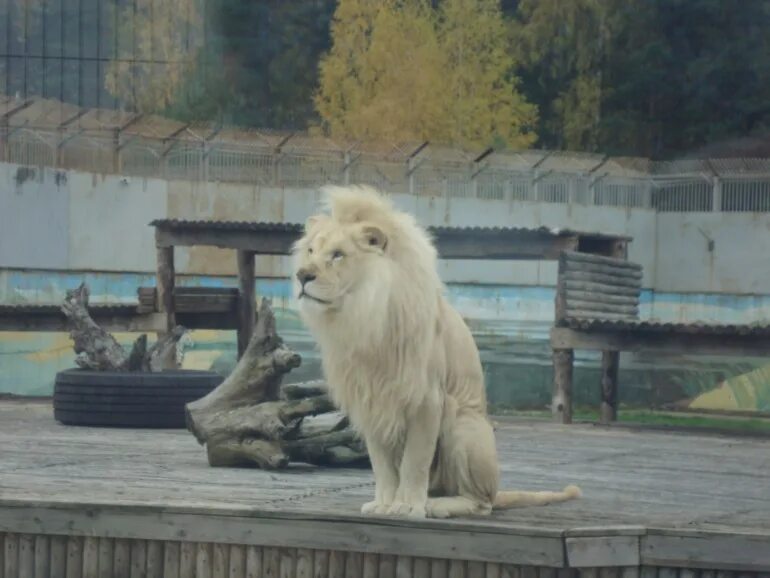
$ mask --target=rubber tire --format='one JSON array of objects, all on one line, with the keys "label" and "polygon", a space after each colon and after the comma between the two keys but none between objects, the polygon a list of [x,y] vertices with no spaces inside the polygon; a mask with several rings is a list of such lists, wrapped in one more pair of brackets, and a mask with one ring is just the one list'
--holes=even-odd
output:
[{"label": "rubber tire", "polygon": [[224,378],[217,373],[206,371],[176,370],[153,373],[147,372],[109,372],[69,369],[56,374],[53,399],[54,417],[60,424],[71,425],[133,428],[185,429],[185,405],[206,395],[220,384]]}]

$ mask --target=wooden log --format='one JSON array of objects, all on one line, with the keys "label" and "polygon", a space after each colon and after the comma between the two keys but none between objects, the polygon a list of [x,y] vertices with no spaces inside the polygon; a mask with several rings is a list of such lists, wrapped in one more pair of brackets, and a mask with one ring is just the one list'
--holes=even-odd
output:
[{"label": "wooden log", "polygon": [[605,292],[598,291],[586,292],[588,291],[571,290],[567,289],[565,292],[565,297],[567,301],[576,301],[580,302],[632,306],[639,306],[639,295],[623,295],[609,294]]},{"label": "wooden log", "polygon": [[627,261],[620,255],[625,251],[621,247],[614,257],[609,257],[581,252],[565,251],[562,253],[563,257],[569,260],[602,265],[609,265],[639,271],[643,270],[640,264]]},{"label": "wooden log", "polygon": [[641,288],[641,279],[636,279],[625,277],[619,277],[597,273],[577,271],[565,271],[562,276],[565,281],[571,281],[597,283],[614,287],[619,287],[632,288],[636,289]]},{"label": "wooden log", "polygon": [[635,318],[626,314],[610,313],[603,313],[599,314],[595,312],[575,310],[567,310],[566,314],[566,318],[581,320],[589,320],[616,321],[623,322],[634,321],[638,320]]},{"label": "wooden log", "polygon": [[288,453],[291,459],[295,461],[319,465],[353,465],[357,464],[366,465],[368,461],[368,456],[364,442],[350,428],[338,432],[292,441],[286,441],[281,444],[284,451]]},{"label": "wooden log", "polygon": [[594,314],[597,317],[601,317],[602,313],[625,315],[631,318],[638,318],[639,309],[637,305],[621,305],[610,303],[602,303],[577,300],[566,298],[566,313],[568,317],[575,312],[579,313],[582,312]]},{"label": "wooden log", "polygon": [[285,347],[282,340],[276,332],[275,319],[268,300],[263,299],[260,307],[259,318],[255,331],[244,354],[232,372],[217,388],[201,399],[187,405],[188,428],[201,443],[206,443],[207,429],[203,422],[209,423],[226,418],[225,414],[238,408],[253,406],[264,402],[277,400],[281,381],[284,375],[300,364],[300,356]]},{"label": "wooden log", "polygon": [[601,408],[600,415],[601,423],[608,424],[617,420],[618,392],[619,352],[615,351],[606,350],[602,352],[601,375]]},{"label": "wooden log", "polygon": [[[205,445],[210,466],[219,467],[255,466],[266,469],[283,468],[292,460],[321,465],[356,465],[368,463],[365,447],[349,427],[346,417],[334,411],[335,407],[326,394],[298,399],[278,399],[282,377],[301,362],[299,356],[285,347],[275,328],[275,320],[269,301],[262,300],[256,327],[246,350],[233,371],[216,389],[203,398],[186,405],[187,427],[200,443]],[[292,395],[309,388],[296,387],[288,392]],[[322,413],[324,417],[312,419]]]},{"label": "wooden log", "polygon": [[597,264],[565,259],[564,264],[564,272],[576,272],[593,273],[605,275],[612,277],[617,277],[636,280],[640,280],[644,277],[641,269],[634,269],[618,266],[621,263],[625,264],[627,262],[620,261],[616,264]]},{"label": "wooden log", "polygon": [[78,366],[85,369],[122,371],[128,367],[129,356],[115,338],[96,324],[91,317],[88,311],[89,290],[85,283],[81,283],[78,288],[67,292],[61,310],[67,318],[70,331],[70,336],[74,343],[74,349],[77,356],[75,361]]},{"label": "wooden log", "polygon": [[641,287],[627,287],[613,286],[602,283],[598,283],[568,279],[563,279],[564,288],[568,291],[578,291],[594,293],[599,293],[606,295],[638,297],[641,291]]},{"label": "wooden log", "polygon": [[208,461],[211,467],[239,467],[256,466],[263,469],[278,469],[286,467],[289,462],[289,458],[283,451],[279,442],[250,438],[240,439],[232,438],[216,439],[206,444]]},{"label": "wooden log", "polygon": [[238,276],[239,286],[239,326],[237,335],[238,339],[238,356],[242,356],[246,349],[253,332],[255,323],[255,257],[253,252],[240,250],[237,253]]},{"label": "wooden log", "polygon": [[572,422],[572,388],[574,355],[574,351],[570,349],[557,349],[553,351],[553,361],[554,381],[552,405],[552,412],[554,419],[564,424],[568,424]]},{"label": "wooden log", "polygon": [[294,435],[298,438],[307,438],[332,433],[349,427],[349,421],[346,415],[338,411],[329,412],[303,417]]},{"label": "wooden log", "polygon": [[325,382],[320,380],[306,382],[287,384],[283,385],[280,390],[280,397],[283,399],[298,399],[326,394],[328,390],[328,388]]}]

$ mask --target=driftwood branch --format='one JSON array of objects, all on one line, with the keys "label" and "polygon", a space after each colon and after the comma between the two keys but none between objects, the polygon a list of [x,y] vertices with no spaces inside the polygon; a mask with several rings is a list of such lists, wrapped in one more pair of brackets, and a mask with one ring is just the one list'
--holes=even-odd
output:
[{"label": "driftwood branch", "polygon": [[74,350],[77,355],[75,362],[78,366],[85,369],[100,370],[122,370],[128,368],[129,356],[115,338],[96,324],[91,317],[88,311],[89,290],[85,283],[81,284],[76,290],[67,291],[65,300],[61,308],[69,323],[71,337],[74,342]]},{"label": "driftwood branch", "polygon": [[147,349],[147,336],[143,334],[135,341],[130,352],[126,351],[113,336],[95,323],[88,310],[89,302],[89,290],[84,282],[77,289],[68,291],[61,308],[68,321],[71,337],[74,343],[74,350],[77,355],[75,362],[81,368],[100,371],[158,371],[162,370],[161,361],[165,355],[176,356],[180,340],[188,331],[179,325]]},{"label": "driftwood branch", "polygon": [[281,386],[282,377],[301,363],[300,356],[286,347],[276,331],[274,315],[268,300],[263,299],[260,305],[256,327],[243,355],[232,372],[223,383],[205,397],[186,406],[188,430],[206,447],[209,465],[220,467],[256,466],[264,469],[284,468],[292,461],[323,465],[350,465],[368,463],[366,449],[350,428],[346,417],[336,412],[322,382]]}]

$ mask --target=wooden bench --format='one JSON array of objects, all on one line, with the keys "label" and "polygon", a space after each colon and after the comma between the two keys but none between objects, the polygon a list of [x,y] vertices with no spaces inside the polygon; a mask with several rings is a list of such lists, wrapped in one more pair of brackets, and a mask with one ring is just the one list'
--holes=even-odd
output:
[{"label": "wooden bench", "polygon": [[617,420],[619,351],[661,351],[669,353],[750,356],[770,356],[770,322],[750,324],[665,323],[639,319],[639,306],[642,278],[642,266],[623,259],[563,251],[559,261],[555,310],[555,322],[550,338],[553,353],[554,383],[552,409],[555,419],[564,423],[572,422],[572,383],[575,349],[602,351],[600,389],[601,399],[600,418],[603,424]]}]

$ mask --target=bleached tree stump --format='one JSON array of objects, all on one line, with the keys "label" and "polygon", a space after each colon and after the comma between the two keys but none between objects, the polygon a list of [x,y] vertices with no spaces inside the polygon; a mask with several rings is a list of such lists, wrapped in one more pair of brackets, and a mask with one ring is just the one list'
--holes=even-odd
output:
[{"label": "bleached tree stump", "polygon": [[347,418],[335,410],[322,382],[281,386],[282,377],[301,364],[300,356],[286,347],[276,331],[274,315],[268,300],[262,299],[255,329],[242,357],[225,381],[205,397],[186,405],[188,429],[206,449],[209,465],[217,467],[254,466],[267,469],[284,468],[292,461],[321,465],[363,465],[369,462],[364,444],[350,428]]},{"label": "bleached tree stump", "polygon": [[68,291],[61,308],[67,319],[76,355],[75,362],[80,368],[99,371],[162,371],[162,360],[168,357],[176,358],[178,344],[187,331],[184,327],[178,326],[147,349],[147,337],[144,333],[134,343],[131,351],[127,352],[112,335],[96,324],[88,311],[89,291],[86,283],[82,283],[77,289]]}]

